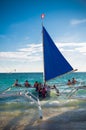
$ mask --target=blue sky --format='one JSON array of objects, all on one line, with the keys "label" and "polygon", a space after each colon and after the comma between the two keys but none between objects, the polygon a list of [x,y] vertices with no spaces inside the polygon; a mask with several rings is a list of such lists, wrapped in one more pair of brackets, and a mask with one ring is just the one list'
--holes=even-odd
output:
[{"label": "blue sky", "polygon": [[86,0],[0,0],[0,72],[12,72],[16,70],[18,72],[42,72],[43,70],[42,49],[42,29],[41,25],[42,21],[41,18],[41,14],[43,13],[45,14],[45,18],[43,20],[44,25],[48,32],[59,49],[65,57],[73,67],[78,69],[78,71],[86,71]]}]

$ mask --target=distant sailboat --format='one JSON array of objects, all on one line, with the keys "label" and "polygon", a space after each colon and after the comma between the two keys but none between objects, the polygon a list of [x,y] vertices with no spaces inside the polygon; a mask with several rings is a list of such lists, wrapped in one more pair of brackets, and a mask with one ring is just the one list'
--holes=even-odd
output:
[{"label": "distant sailboat", "polygon": [[43,36],[43,49],[44,65],[44,82],[45,82],[54,78],[60,76],[73,70],[73,69],[72,67],[64,57],[56,46],[55,44],[46,30],[44,26],[42,26]]}]

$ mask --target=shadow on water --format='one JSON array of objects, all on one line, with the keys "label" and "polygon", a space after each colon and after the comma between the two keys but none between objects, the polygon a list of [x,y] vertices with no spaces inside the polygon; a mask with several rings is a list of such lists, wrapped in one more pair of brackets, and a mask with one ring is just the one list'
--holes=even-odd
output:
[{"label": "shadow on water", "polygon": [[33,125],[34,123],[30,125],[30,124],[29,122],[27,126],[25,126],[24,130],[30,130],[28,129],[33,130],[53,130],[51,129],[56,130],[86,130],[86,110],[80,110],[76,111],[78,110],[75,110],[71,111],[65,112],[59,115],[57,115],[45,120],[46,119],[37,122],[36,125]]},{"label": "shadow on water", "polygon": [[32,126],[35,121],[36,119],[37,121],[38,115],[37,117],[38,113],[37,112],[39,111],[36,110],[34,111],[33,107],[32,109],[28,109],[28,112],[27,110],[23,111],[18,111],[16,110],[12,112],[13,111],[9,112],[4,112],[0,113],[1,118],[0,121],[1,126],[0,124],[0,130],[24,130],[25,126],[27,126],[27,124],[30,126]]},{"label": "shadow on water", "polygon": [[23,117],[21,114],[19,115],[8,122],[7,125],[2,129],[4,130],[8,130],[13,129],[14,130],[18,123]]},{"label": "shadow on water", "polygon": [[59,105],[57,101],[55,102],[50,102],[44,101],[45,104],[42,104],[43,112],[43,119],[39,119],[39,116],[37,107],[34,105],[30,106],[29,104],[18,103],[4,104],[0,105],[0,110],[1,108],[0,115],[0,130],[53,130],[86,130],[86,101],[74,100],[69,100],[69,102],[64,103],[66,104]]},{"label": "shadow on water", "polygon": [[[52,107],[50,108],[43,108],[44,119],[43,117],[43,119],[39,119],[38,112],[38,110],[33,108],[27,109],[22,110],[24,111],[19,111],[19,112],[16,110],[12,112],[12,111],[7,114],[6,113],[6,112],[0,114],[1,120],[3,121],[0,121],[1,122],[4,122],[4,126],[1,125],[0,128],[1,126],[0,130],[53,130],[51,129],[56,130],[86,130],[86,110],[85,106],[84,108],[76,108],[72,110],[71,109],[69,106],[69,111],[67,107],[58,107],[52,108]],[[3,120],[2,119],[3,117]]]}]

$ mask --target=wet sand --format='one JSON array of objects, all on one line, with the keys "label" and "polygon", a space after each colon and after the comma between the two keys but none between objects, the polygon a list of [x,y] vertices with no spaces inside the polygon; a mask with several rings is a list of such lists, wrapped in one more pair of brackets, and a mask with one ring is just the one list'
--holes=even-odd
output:
[{"label": "wet sand", "polygon": [[[38,109],[36,107],[27,109],[29,108],[28,107],[21,110],[18,109],[10,110],[10,106],[8,110],[3,110],[5,111],[0,112],[0,130],[86,130],[86,108],[84,104],[81,105],[83,106],[74,106],[74,104],[70,106],[67,105],[61,106],[60,107],[56,106],[52,107],[52,106],[47,107],[46,105],[42,106],[43,114],[43,119],[40,119],[39,116]],[[84,103],[86,104],[85,101]]]}]

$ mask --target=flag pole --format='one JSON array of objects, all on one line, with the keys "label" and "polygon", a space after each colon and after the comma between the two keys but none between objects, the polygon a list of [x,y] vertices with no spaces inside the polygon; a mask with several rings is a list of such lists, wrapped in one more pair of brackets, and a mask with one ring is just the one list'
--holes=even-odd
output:
[{"label": "flag pole", "polygon": [[44,46],[43,41],[44,43],[43,36],[43,20],[45,16],[45,14],[41,14],[42,26],[42,46],[43,50],[42,48],[43,52],[43,83],[45,83],[45,78],[44,65]]}]

